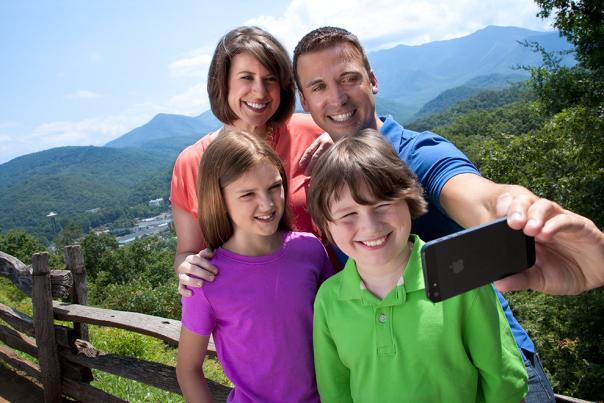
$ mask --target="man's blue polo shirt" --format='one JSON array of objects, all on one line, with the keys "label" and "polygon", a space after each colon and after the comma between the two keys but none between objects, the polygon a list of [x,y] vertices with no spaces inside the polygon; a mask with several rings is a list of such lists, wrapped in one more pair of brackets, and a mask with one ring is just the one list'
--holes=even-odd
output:
[{"label": "man's blue polo shirt", "polygon": [[[419,235],[425,242],[462,230],[462,228],[446,215],[439,202],[440,193],[446,182],[455,175],[466,173],[479,174],[478,170],[458,148],[446,139],[436,134],[427,131],[420,133],[405,129],[390,116],[379,118],[384,122],[380,130],[400,157],[417,176],[425,192],[425,197],[428,202],[428,212],[412,222],[412,233]],[[501,293],[495,290],[500,301],[516,342],[520,349],[532,353],[536,352],[533,343],[525,331],[514,317],[507,302]]]}]

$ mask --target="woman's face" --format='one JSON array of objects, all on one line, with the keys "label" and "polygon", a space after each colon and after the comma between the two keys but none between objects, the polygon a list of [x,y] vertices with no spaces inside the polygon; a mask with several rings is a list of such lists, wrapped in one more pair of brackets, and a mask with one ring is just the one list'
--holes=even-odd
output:
[{"label": "woman's face", "polygon": [[234,56],[229,73],[228,91],[228,105],[239,118],[231,124],[239,129],[254,133],[258,128],[263,129],[268,121],[278,109],[280,102],[280,85],[277,77],[268,71],[255,57],[248,53],[241,53]]}]

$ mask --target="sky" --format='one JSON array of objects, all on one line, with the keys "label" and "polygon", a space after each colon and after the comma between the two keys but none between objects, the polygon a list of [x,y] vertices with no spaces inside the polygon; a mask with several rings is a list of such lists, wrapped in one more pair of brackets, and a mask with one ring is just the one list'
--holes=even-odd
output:
[{"label": "sky", "polygon": [[220,37],[233,28],[243,25],[257,25],[272,33],[292,52],[298,40],[310,30],[324,25],[340,26],[356,34],[368,52],[391,47],[398,44],[413,45],[465,36],[489,25],[514,26],[541,31],[551,31],[551,22],[537,18],[538,8],[532,0],[299,0],[286,1],[266,0],[242,1],[170,0],[0,0],[0,164],[24,154],[67,145],[102,145],[147,122],[159,112],[196,116],[209,109],[206,88],[207,71],[214,48]]}]

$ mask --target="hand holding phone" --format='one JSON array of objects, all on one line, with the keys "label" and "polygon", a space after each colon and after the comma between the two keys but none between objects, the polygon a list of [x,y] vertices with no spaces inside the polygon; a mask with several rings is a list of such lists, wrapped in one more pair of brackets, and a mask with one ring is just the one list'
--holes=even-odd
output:
[{"label": "hand holding phone", "polygon": [[534,238],[527,236],[520,230],[515,230],[509,227],[505,217],[483,225],[464,230],[426,243],[421,250],[425,286],[427,297],[434,302],[438,302],[510,275],[523,271],[535,264],[535,247]]}]

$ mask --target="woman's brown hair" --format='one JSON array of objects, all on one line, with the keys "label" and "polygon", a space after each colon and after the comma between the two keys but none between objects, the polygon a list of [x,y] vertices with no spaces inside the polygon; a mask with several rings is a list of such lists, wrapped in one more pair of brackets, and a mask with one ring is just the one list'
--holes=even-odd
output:
[{"label": "woman's brown hair", "polygon": [[279,224],[279,229],[290,230],[290,225],[288,207],[288,190],[287,179],[283,165],[278,156],[266,142],[242,131],[234,130],[221,132],[211,143],[205,151],[200,162],[197,189],[199,217],[198,221],[204,238],[210,248],[215,249],[221,246],[233,236],[233,226],[230,219],[223,193],[223,189],[261,161],[267,161],[278,169],[283,182],[285,210]]},{"label": "woman's brown hair", "polygon": [[257,27],[242,26],[229,32],[221,38],[216,47],[209,69],[207,87],[212,112],[223,123],[230,124],[239,118],[228,105],[228,92],[229,74],[233,58],[239,53],[248,53],[253,56],[272,74],[277,78],[280,86],[280,105],[269,121],[277,123],[284,123],[293,113],[295,105],[295,86],[292,74],[292,66],[287,52],[281,43],[269,33]]}]

